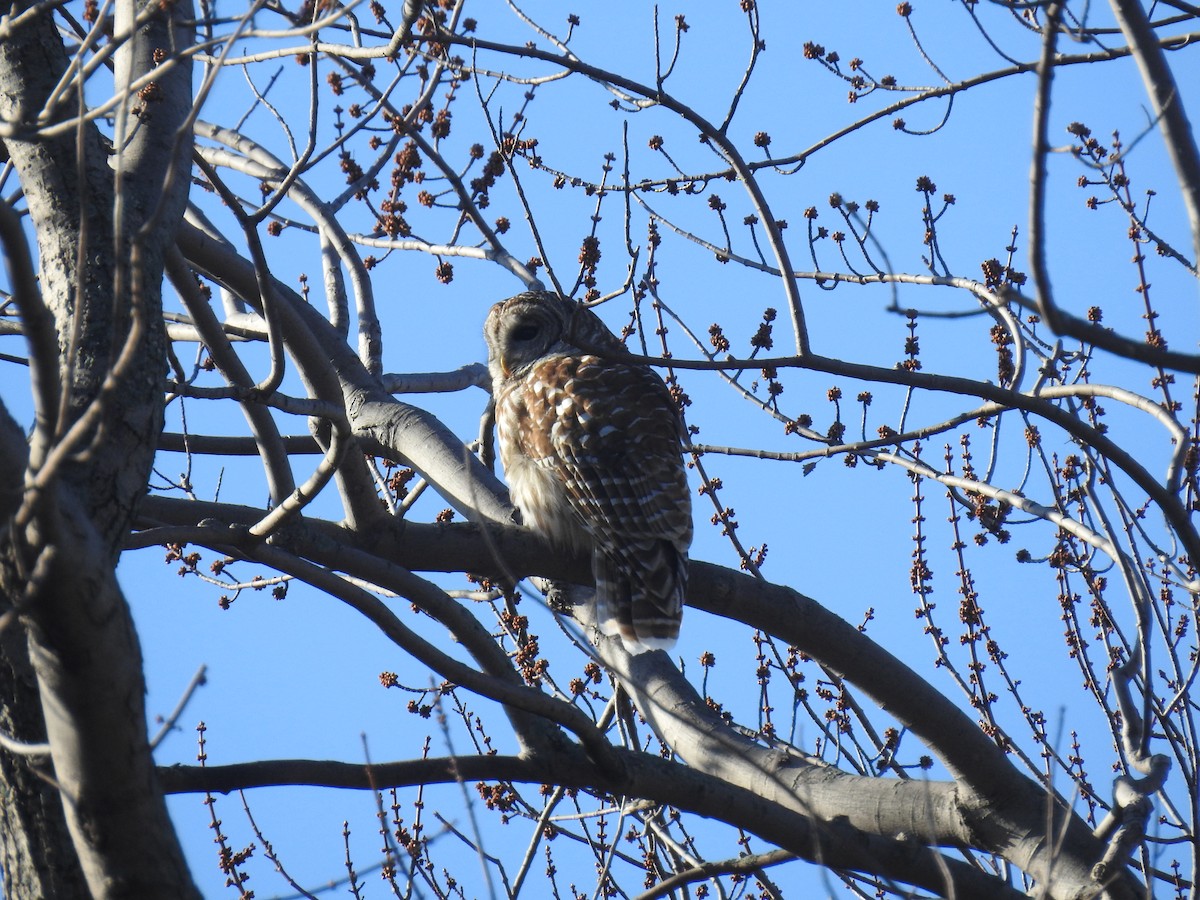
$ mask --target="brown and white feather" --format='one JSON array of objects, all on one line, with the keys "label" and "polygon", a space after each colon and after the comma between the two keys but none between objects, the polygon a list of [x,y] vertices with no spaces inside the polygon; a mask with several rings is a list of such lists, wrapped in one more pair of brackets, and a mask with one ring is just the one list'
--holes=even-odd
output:
[{"label": "brown and white feather", "polygon": [[512,495],[526,524],[566,550],[592,550],[599,618],[603,632],[619,635],[631,650],[671,645],[677,637],[686,587],[688,549],[692,535],[690,497],[682,455],[682,427],[676,406],[661,378],[649,367],[621,362],[596,353],[624,351],[623,346],[592,311],[550,293],[521,294],[493,306],[485,326],[496,411],[499,450]]}]

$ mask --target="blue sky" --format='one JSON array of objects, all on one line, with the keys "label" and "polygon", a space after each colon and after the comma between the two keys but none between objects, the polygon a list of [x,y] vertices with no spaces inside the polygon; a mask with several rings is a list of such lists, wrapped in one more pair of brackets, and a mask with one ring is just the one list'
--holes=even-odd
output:
[{"label": "blue sky", "polygon": [[[364,734],[373,760],[409,758],[432,728],[433,754],[466,750],[462,733],[443,734],[404,711],[408,696],[379,687],[380,671],[407,671],[391,645],[347,608],[306,588],[293,587],[285,601],[245,591],[227,612],[217,608],[218,590],[181,577],[152,549],[127,555],[120,568],[143,639],[151,715],[168,712],[199,665],[208,665],[208,680],[158,754],[162,763],[193,761],[195,721],[206,721],[211,763],[289,757],[362,760]],[[880,204],[875,228],[894,272],[923,273],[920,176],[956,198],[937,230],[951,274],[979,279],[981,261],[1002,254],[1018,228],[1016,267],[1024,270],[1034,75],[1025,73],[961,93],[944,127],[925,137],[900,133],[889,116],[812,154],[795,174],[761,173],[760,181],[798,269],[811,269],[803,211],[814,206],[831,231],[840,225],[828,196]],[[726,484],[722,496],[736,511],[745,545],[770,544],[764,575],[808,594],[855,624],[874,609],[868,633],[952,693],[916,617],[909,581],[913,484],[903,470],[823,461],[806,477],[796,465],[709,455],[704,464]],[[748,160],[762,157],[752,137],[765,130],[778,158],[803,151],[898,96],[884,91],[848,104],[847,85],[801,52],[808,40],[907,86],[941,84],[892,4],[849,0],[842,3],[760,4],[765,49],[728,132]],[[966,551],[994,634],[1009,650],[1026,702],[1086,740],[1090,773],[1102,786],[1114,757],[1104,722],[1063,649],[1055,585],[1043,567],[1012,565],[1018,546],[1042,557],[1053,546],[1053,528],[1034,524],[1014,530],[1013,542]],[[520,282],[496,265],[455,257],[453,283],[438,284],[427,254],[396,252],[372,271],[389,372],[444,371],[484,359],[481,323],[490,303],[521,290]],[[689,172],[722,169],[688,126],[663,109],[613,110],[603,87],[573,77],[538,86],[524,125],[546,166],[593,180],[610,152],[620,173],[626,129],[633,178],[668,177],[670,165],[646,146],[658,134],[671,158]],[[1085,209],[1079,163],[1064,152],[1051,158],[1048,257],[1060,304],[1076,312],[1101,304],[1106,323],[1137,336],[1144,327],[1120,211]],[[378,851],[373,798],[350,792],[274,788],[250,793],[251,810],[292,874],[309,888],[343,875],[342,821],[350,821],[355,864],[366,869]],[[800,289],[816,354],[888,367],[902,358],[907,322],[889,304],[940,313],[972,309],[965,292],[926,286],[820,288],[802,279]],[[764,308],[786,306],[778,278],[714,261],[710,252],[664,229],[657,258],[661,297],[703,335],[717,321],[743,355]],[[721,121],[749,57],[748,26],[736,3],[685,3],[658,9],[664,48],[677,12],[690,26],[668,90],[711,121]],[[1059,70],[1055,85],[1050,138],[1065,147],[1068,122],[1084,121],[1103,142],[1117,129],[1128,141],[1149,128],[1147,105],[1132,61]],[[654,79],[653,18],[648,4],[620,2],[582,7],[570,48],[585,61],[647,83]],[[749,725],[756,725],[753,645],[749,629],[691,611],[676,653],[698,680],[701,651],[718,654],[708,689]],[[780,450],[808,449],[707,372],[681,375],[703,443]],[[918,3],[911,18],[924,52],[952,82],[1006,66],[958,3]],[[518,169],[550,261],[568,284],[597,200],[578,188],[555,189],[547,173]],[[919,324],[924,370],[995,380],[989,318],[927,318]],[[828,388],[840,386],[850,435],[859,427],[855,394],[867,387],[875,393],[867,430],[898,422],[905,399],[899,390],[794,370],[784,374],[783,408],[829,426]],[[738,252],[753,254],[742,220],[751,207],[740,184],[718,181],[689,198],[651,194],[646,201],[675,223],[719,244],[724,239],[708,198],[720,195]],[[1154,133],[1128,155],[1135,192],[1154,189],[1152,223],[1188,253],[1173,174]],[[1175,349],[1190,349],[1198,331],[1196,283],[1179,268],[1154,259],[1154,299]],[[170,801],[195,874],[206,896],[226,894],[200,796]],[[255,461],[237,460],[220,469],[205,461],[192,474],[198,496],[262,505],[267,494]],[[925,484],[938,602],[947,630],[957,623],[944,490]],[[281,70],[268,98],[301,135],[307,108],[307,74],[287,58],[253,70],[260,87]],[[611,194],[601,208],[599,290],[613,291],[626,275],[621,194]],[[315,237],[290,232],[266,242],[274,274],[292,285],[304,272],[317,292],[320,276]],[[548,47],[501,2],[467,4],[481,38]],[[456,101],[447,153],[458,166],[472,141],[491,149],[473,87],[467,84]],[[1123,446],[1146,455],[1157,472],[1170,451],[1164,434],[1142,417],[1113,409],[1110,418]],[[1036,59],[1039,39],[993,3],[977,10],[1001,50],[1022,62]],[[475,390],[418,399],[467,439],[476,434],[486,396]],[[224,72],[201,118],[232,126],[253,103],[239,71]],[[522,261],[537,253],[510,185],[501,185],[486,213],[513,221],[504,243]],[[737,558],[698,502],[694,558],[736,567]],[[1006,489],[1023,483],[1021,424],[1005,423],[995,482]],[[245,433],[238,412],[192,400],[183,405],[191,430]],[[917,394],[908,405],[908,424],[939,421],[964,405],[950,396]],[[453,213],[418,211],[409,194],[413,227],[429,241],[449,240]],[[283,156],[288,145],[261,106],[246,121],[245,132]],[[841,887],[795,863],[772,873],[782,887],[809,884],[840,897]],[[253,841],[235,796],[217,803],[232,846]],[[460,866],[468,897],[486,895],[469,854],[440,849],[456,840],[444,836],[437,851]],[[566,7],[544,0],[521,5],[530,18],[565,34]],[[934,128],[946,108],[936,99],[902,113],[910,131]],[[333,158],[313,172],[311,186],[324,198],[345,185]],[[1144,393],[1151,389],[1125,366],[1102,361],[1096,375]],[[1171,54],[1180,86],[1200,84],[1196,51]],[[0,398],[19,415],[28,401],[18,373],[8,374]],[[260,898],[288,892],[259,859],[252,883]],[[529,831],[488,821],[488,839],[507,851]],[[521,103],[522,86],[501,85],[490,107],[509,116]],[[452,786],[430,790],[463,829],[467,816]],[[715,827],[700,834],[713,856],[732,855],[733,847]],[[618,297],[601,312],[617,328],[626,318],[629,297]],[[646,215],[635,205],[630,238],[646,252]],[[551,670],[563,680],[583,663],[562,649]],[[572,877],[589,896],[595,886],[590,863],[582,857]],[[546,611],[533,611],[534,629],[552,644],[555,627]],[[1049,452],[1071,453],[1066,436],[1043,425]],[[828,239],[820,247],[822,269],[845,270]],[[444,504],[430,495],[411,514],[428,522]],[[323,117],[335,102],[324,81],[330,65],[318,63]],[[159,470],[174,478],[184,458],[162,453]],[[371,218],[350,209],[347,230],[369,231]],[[810,750],[817,730],[800,722],[795,742]],[[670,335],[676,356],[695,355],[676,327]],[[926,459],[939,463],[950,435],[930,442]],[[523,62],[513,68],[533,77],[554,71],[543,64]],[[784,315],[780,315],[775,353],[789,353]],[[987,433],[974,429],[976,459],[987,457]],[[198,195],[231,235],[234,222]],[[169,409],[168,430],[179,430],[181,403]],[[300,44],[263,38],[243,49]],[[265,371],[265,355],[251,350],[252,372]],[[2,338],[0,351],[21,353],[15,338]],[[479,55],[481,69],[501,66],[497,56]],[[304,434],[304,421],[291,421],[282,431]],[[297,461],[301,479],[316,461]],[[503,746],[501,719],[490,717]]]}]

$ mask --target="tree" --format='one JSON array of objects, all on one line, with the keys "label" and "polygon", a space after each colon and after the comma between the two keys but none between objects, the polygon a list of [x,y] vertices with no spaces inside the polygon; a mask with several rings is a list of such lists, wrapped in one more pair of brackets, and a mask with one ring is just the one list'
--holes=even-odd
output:
[{"label": "tree", "polygon": [[[8,341],[1,435],[3,866],[7,896],[198,896],[183,845],[213,840],[173,829],[164,795],[202,794],[230,889],[249,897],[248,875],[294,864],[249,817],[253,847],[233,842],[216,811],[229,791],[296,784],[356,789],[377,804],[377,821],[345,825],[349,890],[363,892],[362,867],[378,861],[389,889],[423,896],[780,895],[807,871],[849,896],[1196,896],[1197,762],[1195,715],[1200,359],[1188,346],[1200,240],[1200,157],[1188,118],[1199,10],[1187,3],[1110,0],[1108,20],[1087,3],[961,1],[949,25],[903,2],[886,23],[850,3],[810,23],[753,2],[685,16],[635,5],[587,17],[455,2],[285,7],[260,0],[245,10],[120,0],[112,4],[22,3],[0,19],[0,137],[7,155],[0,232],[9,278],[0,329]],[[491,301],[540,285],[595,305],[635,356],[660,366],[690,426],[689,466],[713,527],[696,539],[681,651],[631,656],[591,628],[587,559],[564,558],[518,525],[494,465],[478,329]],[[151,615],[153,548],[164,548],[188,599],[220,598],[204,615],[235,617],[270,593],[294,617],[303,596],[342,602],[375,636],[361,648],[381,680],[364,703],[401,712],[401,758],[207,760],[228,734],[200,729],[199,764],[156,765],[135,616]],[[355,851],[349,834],[377,828],[384,843]],[[281,674],[297,663],[256,632]],[[202,704],[238,709],[243,685]],[[1060,619],[1063,641],[1035,624]],[[901,208],[916,196],[915,232]]]}]

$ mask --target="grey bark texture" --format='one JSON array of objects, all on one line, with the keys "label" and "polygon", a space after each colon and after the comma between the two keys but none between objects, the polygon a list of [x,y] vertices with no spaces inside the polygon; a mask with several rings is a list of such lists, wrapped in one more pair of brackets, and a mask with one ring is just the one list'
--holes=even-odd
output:
[{"label": "grey bark texture", "polygon": [[[196,895],[156,780],[146,732],[142,659],[129,610],[114,573],[120,547],[146,485],[162,420],[165,344],[160,295],[164,251],[186,202],[191,141],[186,125],[191,106],[190,66],[166,65],[152,92],[126,92],[127,103],[117,113],[119,146],[109,149],[91,123],[45,132],[78,113],[78,96],[69,90],[52,109],[46,106],[70,62],[48,8],[42,7],[0,41],[0,117],[7,126],[5,148],[16,168],[36,238],[40,283],[23,297],[23,316],[51,315],[57,342],[29,342],[40,414],[30,453],[23,461],[6,416],[2,436],[6,462],[0,496],[8,514],[0,536],[0,600],[8,616],[2,638],[0,721],[16,740],[49,744],[50,756],[1,752],[0,773],[7,796],[0,826],[7,897],[187,897]],[[117,88],[147,73],[189,41],[190,3],[163,7],[122,2],[115,9]]]}]

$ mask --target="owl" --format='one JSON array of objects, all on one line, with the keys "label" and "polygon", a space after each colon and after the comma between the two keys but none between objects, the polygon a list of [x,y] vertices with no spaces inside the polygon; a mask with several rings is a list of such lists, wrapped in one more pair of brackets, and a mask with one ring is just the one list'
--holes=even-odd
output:
[{"label": "owl", "polygon": [[604,634],[618,635],[631,652],[670,647],[678,635],[686,586],[688,551],[692,535],[690,497],[682,455],[683,428],[677,406],[661,378],[650,367],[618,361],[625,348],[594,313],[577,303],[548,292],[525,292],[494,305],[484,326],[496,413],[499,451],[513,499],[527,525],[564,551],[591,552],[596,588],[597,616]]}]

